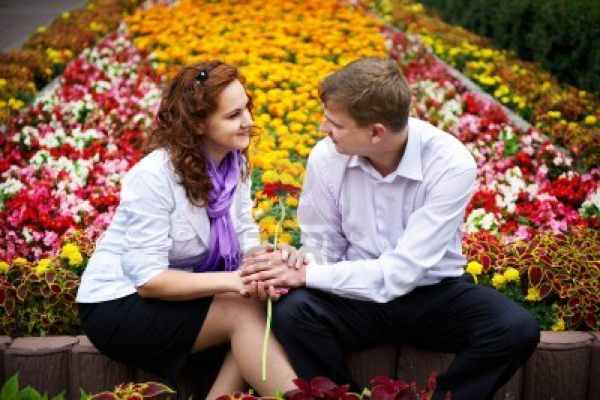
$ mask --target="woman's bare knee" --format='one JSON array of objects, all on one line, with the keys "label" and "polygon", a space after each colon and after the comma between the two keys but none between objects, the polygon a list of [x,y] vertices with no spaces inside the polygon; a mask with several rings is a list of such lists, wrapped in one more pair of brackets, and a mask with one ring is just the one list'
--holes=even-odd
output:
[{"label": "woman's bare knee", "polygon": [[196,339],[193,349],[197,351],[227,342],[231,337],[237,328],[250,322],[260,321],[264,320],[264,304],[256,299],[243,297],[238,294],[231,293],[215,295],[208,312],[203,325]]}]

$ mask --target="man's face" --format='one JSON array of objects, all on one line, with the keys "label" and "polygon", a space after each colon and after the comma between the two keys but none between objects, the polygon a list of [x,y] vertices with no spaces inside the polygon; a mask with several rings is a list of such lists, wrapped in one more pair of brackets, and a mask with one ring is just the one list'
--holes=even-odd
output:
[{"label": "man's face", "polygon": [[359,127],[356,122],[344,108],[332,102],[328,102],[324,107],[324,117],[320,129],[330,137],[335,145],[337,152],[348,155],[360,155],[364,156],[368,155],[372,146],[371,137],[371,126]]}]

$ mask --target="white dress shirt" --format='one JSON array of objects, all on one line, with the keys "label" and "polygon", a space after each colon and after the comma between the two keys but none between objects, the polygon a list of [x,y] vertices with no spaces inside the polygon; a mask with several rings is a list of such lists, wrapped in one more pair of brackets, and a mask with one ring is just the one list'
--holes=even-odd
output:
[{"label": "white dress shirt", "polygon": [[[137,288],[168,268],[175,268],[191,271],[194,265],[204,257],[208,250],[210,223],[205,208],[195,206],[188,200],[184,189],[174,171],[170,158],[165,150],[159,149],[149,154],[128,171],[122,182],[120,202],[110,225],[98,241],[95,252],[90,259],[82,277],[76,300],[82,303],[92,303],[120,298],[135,292]],[[260,245],[259,231],[251,213],[250,182],[239,182],[230,210],[232,220],[243,253]]]},{"label": "white dress shirt", "polygon": [[322,139],[312,151],[309,157],[298,213],[303,249],[314,257],[314,261],[306,267],[306,286],[330,292],[340,296],[384,303],[408,293],[418,286],[435,284],[445,277],[461,276],[466,260],[461,251],[462,229],[465,209],[474,191],[476,174],[476,164],[471,154],[459,140],[424,121],[410,118],[408,126],[408,139],[403,156],[396,170],[383,178],[363,157],[342,155],[335,150],[335,146],[329,138]]}]

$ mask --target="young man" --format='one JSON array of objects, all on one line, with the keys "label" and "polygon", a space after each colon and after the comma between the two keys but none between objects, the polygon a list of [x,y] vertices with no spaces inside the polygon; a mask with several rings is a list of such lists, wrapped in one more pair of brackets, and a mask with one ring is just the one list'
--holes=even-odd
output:
[{"label": "young man", "polygon": [[453,400],[489,399],[531,355],[539,340],[539,325],[528,312],[495,290],[475,284],[462,273],[466,260],[461,251],[462,227],[466,207],[474,190],[477,166],[468,150],[454,137],[421,120],[409,118],[410,90],[394,60],[367,58],[358,60],[329,76],[321,83],[320,93],[325,115],[322,130],[330,136],[317,143],[310,156],[298,213],[304,250],[317,256],[309,265],[288,269],[283,263],[248,261],[241,272],[246,282],[261,281],[264,286],[306,287],[292,291],[276,304],[274,314],[274,332],[286,350],[293,366],[301,377],[327,376],[339,383],[351,383],[351,376],[344,360],[344,353],[385,342],[410,342],[429,349],[457,353],[447,372],[438,376],[438,388],[433,399],[442,399],[449,390]]}]

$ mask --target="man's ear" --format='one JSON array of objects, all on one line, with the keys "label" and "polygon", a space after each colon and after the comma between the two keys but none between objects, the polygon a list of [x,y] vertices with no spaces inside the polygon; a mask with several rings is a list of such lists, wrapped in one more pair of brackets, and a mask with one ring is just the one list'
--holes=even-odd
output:
[{"label": "man's ear", "polygon": [[371,140],[373,144],[377,144],[381,142],[387,133],[387,129],[384,124],[378,123],[376,123],[371,126]]}]

